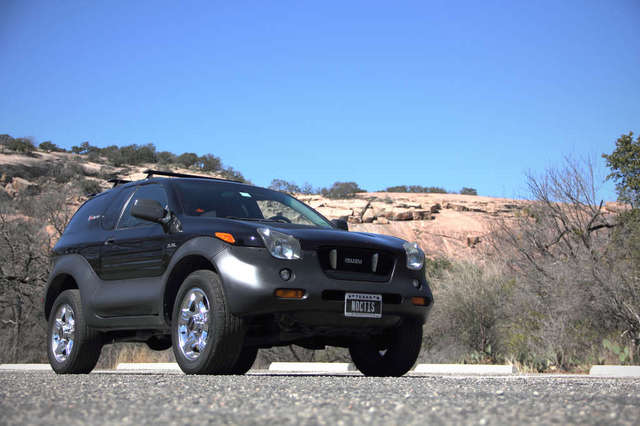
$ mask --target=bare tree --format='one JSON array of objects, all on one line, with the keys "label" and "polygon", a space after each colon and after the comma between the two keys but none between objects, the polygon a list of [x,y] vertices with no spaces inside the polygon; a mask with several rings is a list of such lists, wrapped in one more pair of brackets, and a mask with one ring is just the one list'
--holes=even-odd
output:
[{"label": "bare tree", "polygon": [[[529,175],[527,180],[533,201],[514,220],[502,220],[494,230],[493,247],[500,258],[508,260],[508,264],[518,277],[523,286],[521,295],[527,294],[527,302],[536,324],[532,329],[549,352],[554,354],[557,362],[565,367],[587,352],[597,352],[593,345],[600,347],[603,337],[616,333],[637,351],[640,343],[640,297],[639,266],[627,259],[630,254],[620,249],[629,235],[618,232],[621,225],[620,217],[603,210],[603,202],[598,199],[593,167],[590,162],[578,162],[566,159],[564,167],[551,169],[541,176]],[[628,227],[637,230],[637,224],[629,222]]]}]

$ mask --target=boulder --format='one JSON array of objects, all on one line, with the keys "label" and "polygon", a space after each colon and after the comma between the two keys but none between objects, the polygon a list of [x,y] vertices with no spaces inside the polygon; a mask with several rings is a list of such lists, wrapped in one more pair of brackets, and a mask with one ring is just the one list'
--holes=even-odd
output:
[{"label": "boulder", "polygon": [[403,202],[395,205],[394,207],[399,208],[408,209],[415,208],[413,209],[418,209],[422,208],[421,204],[416,202]]},{"label": "boulder", "polygon": [[435,203],[437,204],[432,205],[429,207],[421,207],[424,209],[428,208],[429,209],[431,213],[439,213],[442,208],[441,204],[439,203]]},{"label": "boulder", "polygon": [[319,212],[330,219],[342,219],[346,220],[348,217],[353,215],[353,210],[349,209],[339,208],[322,207],[317,209]]},{"label": "boulder", "polygon": [[19,177],[13,177],[12,182],[12,186],[17,192],[21,192],[26,190],[31,186],[33,186],[33,184],[27,180]]},{"label": "boulder", "polygon": [[364,213],[362,217],[362,222],[365,223],[372,223],[376,218],[376,216],[372,208],[368,208]]},{"label": "boulder", "polygon": [[459,212],[464,212],[469,211],[469,208],[465,206],[458,204],[447,203],[445,206],[446,209],[452,209]]},{"label": "boulder", "polygon": [[413,210],[411,211],[412,215],[412,220],[431,220],[434,218],[431,214],[431,210]]},{"label": "boulder", "polygon": [[391,219],[397,221],[403,221],[414,220],[413,217],[413,211],[408,210],[398,211],[394,209]]},{"label": "boulder", "polygon": [[389,224],[389,220],[387,218],[383,217],[379,217],[372,223],[377,224]]}]

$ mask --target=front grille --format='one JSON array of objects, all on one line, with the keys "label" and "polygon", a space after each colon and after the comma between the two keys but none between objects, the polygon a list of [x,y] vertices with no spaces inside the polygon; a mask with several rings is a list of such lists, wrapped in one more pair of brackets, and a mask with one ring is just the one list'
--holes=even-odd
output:
[{"label": "front grille", "polygon": [[389,280],[393,271],[395,261],[394,256],[390,253],[378,250],[357,248],[339,247],[323,247],[318,250],[318,255],[322,268],[327,275],[332,278],[345,280],[366,281],[375,281],[384,282]]}]

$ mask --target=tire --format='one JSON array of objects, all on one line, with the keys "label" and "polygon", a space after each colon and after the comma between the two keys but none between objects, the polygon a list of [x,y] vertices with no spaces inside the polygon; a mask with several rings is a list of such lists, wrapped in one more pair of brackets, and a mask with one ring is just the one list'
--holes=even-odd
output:
[{"label": "tire", "polygon": [[422,340],[422,324],[413,320],[405,320],[398,329],[394,329],[392,335],[384,341],[375,340],[352,345],[349,349],[352,360],[357,368],[366,376],[383,377],[391,376],[396,377],[402,376],[412,368],[419,356]]},{"label": "tire", "polygon": [[230,369],[230,374],[237,375],[243,375],[250,370],[255,361],[257,357],[258,351],[258,347],[245,347],[241,352],[235,364],[231,370]]},{"label": "tire", "polygon": [[57,374],[86,374],[91,372],[97,364],[102,348],[101,335],[87,325],[79,290],[66,290],[59,295],[54,302],[48,322],[47,343],[47,353],[51,367]]},{"label": "tire", "polygon": [[229,374],[235,365],[241,353],[244,340],[244,329],[242,320],[229,312],[222,285],[217,274],[209,270],[199,270],[192,273],[187,277],[179,288],[173,309],[171,330],[172,344],[176,360],[183,372],[187,374]]}]

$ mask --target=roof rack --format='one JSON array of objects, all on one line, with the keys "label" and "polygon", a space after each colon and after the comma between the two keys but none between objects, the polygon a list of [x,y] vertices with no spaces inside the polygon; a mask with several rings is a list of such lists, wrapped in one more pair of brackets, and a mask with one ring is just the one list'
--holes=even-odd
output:
[{"label": "roof rack", "polygon": [[110,179],[106,182],[114,184],[113,185],[112,188],[115,188],[116,186],[132,182],[129,180],[114,178],[112,179]]},{"label": "roof rack", "polygon": [[194,175],[164,171],[160,171],[148,169],[143,172],[147,174],[146,178],[148,179],[154,176],[178,177],[181,178],[193,178],[213,180],[230,182],[243,183],[242,181],[236,180],[220,178],[210,177],[206,176]]}]

